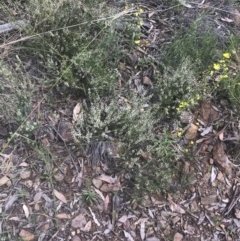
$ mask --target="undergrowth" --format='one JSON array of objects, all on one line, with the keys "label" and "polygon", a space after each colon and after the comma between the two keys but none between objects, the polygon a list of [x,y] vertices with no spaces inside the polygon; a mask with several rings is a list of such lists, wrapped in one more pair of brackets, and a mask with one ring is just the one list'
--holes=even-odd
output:
[{"label": "undergrowth", "polygon": [[[116,91],[120,74],[119,65],[121,61],[127,66],[127,59],[145,37],[141,35],[141,16],[145,9],[131,5],[136,11],[134,16],[131,11],[116,15],[124,9],[117,9],[103,0],[93,1],[86,0],[80,1],[73,0],[51,1],[45,0],[39,1],[26,1],[21,4],[12,1],[7,4],[2,3],[1,9],[8,9],[9,5],[13,6],[20,15],[28,20],[30,24],[22,31],[23,37],[29,38],[13,46],[9,58],[13,58],[17,50],[19,57],[15,60],[17,72],[1,61],[0,68],[2,79],[0,108],[4,116],[9,120],[19,124],[26,123],[27,127],[23,127],[26,135],[33,132],[36,120],[31,116],[25,121],[33,107],[31,103],[38,100],[36,93],[37,86],[51,90],[55,88],[63,94],[61,98],[68,97],[81,99],[83,109],[73,129],[73,135],[76,142],[80,145],[92,165],[106,164],[108,168],[105,172],[118,171],[127,173],[130,179],[134,180],[135,188],[139,194],[165,192],[171,187],[176,169],[175,164],[178,158],[178,153],[175,147],[176,143],[169,129],[163,127],[167,118],[176,119],[178,113],[195,105],[210,85],[206,77],[209,67],[222,51],[218,44],[218,37],[211,31],[205,31],[202,35],[200,30],[203,25],[202,18],[197,20],[184,32],[180,31],[176,33],[169,44],[163,47],[158,45],[153,47],[161,50],[161,54],[153,56],[144,56],[138,59],[136,66],[131,66],[132,70],[128,82],[133,82],[134,69],[142,71],[152,66],[154,74],[151,90],[147,89],[142,93],[137,93],[136,88],[132,91],[126,83],[126,91]],[[26,77],[24,66],[29,60],[34,58],[38,64],[33,61],[31,68],[41,66],[41,71],[46,73],[43,78]],[[238,103],[238,74],[232,82],[231,80],[228,95],[233,102]],[[8,11],[9,19],[15,19],[14,14]],[[43,97],[48,98],[50,91]],[[161,62],[161,67],[155,64]],[[159,130],[161,135],[156,135]],[[179,6],[178,11],[183,7]]]}]

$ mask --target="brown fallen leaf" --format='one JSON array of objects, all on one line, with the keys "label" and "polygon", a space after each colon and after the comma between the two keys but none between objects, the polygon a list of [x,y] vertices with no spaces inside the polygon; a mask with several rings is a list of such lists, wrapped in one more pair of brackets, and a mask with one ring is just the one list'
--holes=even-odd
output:
[{"label": "brown fallen leaf", "polygon": [[222,21],[230,23],[234,21],[233,20],[226,17],[225,18],[221,18]]},{"label": "brown fallen leaf", "polygon": [[174,241],[182,241],[183,239],[183,235],[179,233],[175,233],[174,237]]},{"label": "brown fallen leaf", "polygon": [[70,219],[71,217],[71,215],[69,214],[64,213],[60,213],[55,216],[59,219]]},{"label": "brown fallen leaf", "polygon": [[71,226],[74,228],[80,228],[80,229],[84,228],[85,224],[86,226],[87,221],[84,215],[82,214],[80,214],[74,218],[71,223]]},{"label": "brown fallen leaf", "polygon": [[10,179],[6,176],[3,176],[0,180],[0,186],[2,186],[6,184]]},{"label": "brown fallen leaf", "polygon": [[74,107],[73,112],[73,119],[72,123],[74,124],[76,121],[81,111],[82,107],[81,103],[76,103],[78,104]]},{"label": "brown fallen leaf", "polygon": [[238,25],[240,24],[240,13],[236,8],[233,12],[234,18],[234,22],[237,26]]},{"label": "brown fallen leaf", "polygon": [[67,201],[64,195],[56,190],[55,188],[53,191],[53,192],[56,197],[61,201],[66,204],[67,202]]},{"label": "brown fallen leaf", "polygon": [[218,139],[216,143],[213,148],[213,156],[214,164],[218,167],[221,172],[224,172],[228,174],[231,174],[232,170],[231,162],[229,160],[224,150],[224,143],[222,142]]},{"label": "brown fallen leaf", "polygon": [[83,228],[81,228],[81,231],[85,232],[89,232],[90,231],[92,226],[92,222],[90,221],[89,220]]},{"label": "brown fallen leaf", "polygon": [[28,208],[24,203],[23,206],[24,213],[27,219],[29,216],[29,209]]},{"label": "brown fallen leaf", "polygon": [[107,211],[110,200],[109,199],[109,195],[107,195],[104,201],[104,210]]},{"label": "brown fallen leaf", "polygon": [[31,233],[23,229],[22,229],[19,234],[19,235],[23,241],[31,241],[35,239],[35,238],[34,234]]},{"label": "brown fallen leaf", "polygon": [[177,212],[181,214],[185,214],[187,212],[178,205],[173,202],[172,199],[171,195],[168,195],[168,200],[170,204],[169,206],[172,212]]}]

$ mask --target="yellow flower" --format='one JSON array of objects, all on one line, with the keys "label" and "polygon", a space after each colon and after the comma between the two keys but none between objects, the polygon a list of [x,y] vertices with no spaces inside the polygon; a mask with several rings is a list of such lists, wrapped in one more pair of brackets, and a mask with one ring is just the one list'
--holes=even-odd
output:
[{"label": "yellow flower", "polygon": [[215,70],[219,70],[220,69],[220,65],[216,63],[214,63],[213,67]]},{"label": "yellow flower", "polygon": [[224,75],[220,75],[219,78],[222,79],[228,78],[228,75],[226,74]]},{"label": "yellow flower", "polygon": [[143,13],[143,9],[141,7],[139,10],[139,13]]},{"label": "yellow flower", "polygon": [[142,26],[143,25],[143,21],[141,21],[143,20],[139,21],[139,25]]},{"label": "yellow flower", "polygon": [[178,137],[181,137],[182,136],[182,132],[180,130],[177,134]]},{"label": "yellow flower", "polygon": [[222,63],[225,63],[225,60],[223,59],[218,62]]},{"label": "yellow flower", "polygon": [[210,71],[210,72],[211,77],[214,73],[214,71]]},{"label": "yellow flower", "polygon": [[199,122],[194,123],[197,125],[195,126],[199,126]]},{"label": "yellow flower", "polygon": [[193,145],[194,143],[194,141],[191,141],[190,144]]},{"label": "yellow flower", "polygon": [[139,15],[138,11],[136,14],[135,12],[135,16],[138,17]]},{"label": "yellow flower", "polygon": [[227,58],[228,60],[231,56],[231,54],[226,52],[227,53],[223,53],[223,57]]},{"label": "yellow flower", "polygon": [[188,153],[190,151],[187,149],[185,149],[185,152]]},{"label": "yellow flower", "polygon": [[134,40],[135,44],[140,45],[141,41],[142,40],[135,40],[135,42]]},{"label": "yellow flower", "polygon": [[226,67],[225,66],[224,71],[226,71],[230,68]]},{"label": "yellow flower", "polygon": [[233,73],[234,76],[236,76],[236,73]]}]

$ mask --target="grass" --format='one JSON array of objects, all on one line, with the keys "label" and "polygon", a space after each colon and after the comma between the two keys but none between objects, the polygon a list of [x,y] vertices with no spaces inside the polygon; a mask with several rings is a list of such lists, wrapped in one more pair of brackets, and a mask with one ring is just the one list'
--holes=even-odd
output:
[{"label": "grass", "polygon": [[[163,127],[166,120],[178,121],[175,117],[182,111],[190,108],[197,104],[200,98],[215,91],[217,85],[209,84],[209,66],[213,66],[218,56],[224,52],[219,46],[217,36],[211,31],[201,32],[203,16],[192,23],[186,32],[177,31],[169,44],[163,47],[155,46],[163,53],[149,57],[140,57],[136,64],[131,67],[130,80],[138,71],[142,72],[150,67],[154,69],[153,85],[141,94],[132,92],[125,84],[125,90],[118,86],[120,73],[119,64],[128,65],[128,54],[133,53],[140,44],[143,38],[141,34],[141,15],[144,9],[135,5],[131,6],[135,12],[114,8],[102,0],[92,2],[87,0],[83,1],[45,1],[41,3],[34,1],[28,1],[21,6],[17,3],[10,2],[18,11],[31,22],[23,31],[23,37],[30,37],[26,40],[12,45],[8,60],[15,66],[7,65],[7,59],[0,64],[3,81],[0,89],[1,93],[0,108],[6,119],[16,125],[12,132],[19,128],[18,133],[24,136],[30,135],[35,131],[44,119],[42,113],[36,113],[36,105],[40,106],[51,94],[51,90],[41,96],[37,89],[39,85],[44,89],[54,90],[62,94],[60,98],[69,98],[80,99],[83,104],[83,111],[72,130],[76,142],[95,160],[91,151],[100,143],[111,143],[108,150],[104,150],[105,159],[110,158],[113,162],[113,167],[122,172],[130,172],[138,193],[154,192],[165,193],[170,189],[175,175],[175,164],[179,156],[176,150],[176,142],[171,133],[171,126]],[[226,78],[221,84],[227,96],[235,106],[239,106],[239,77],[237,73],[233,79]],[[32,72],[30,76],[26,74],[25,63],[34,56],[36,61],[31,68],[40,69],[41,74]],[[92,191],[87,191],[82,194],[91,202],[93,195]],[[2,3],[2,9],[7,10],[10,6]],[[8,13],[8,19],[14,19],[14,16]],[[118,162],[112,155],[115,150]],[[57,96],[52,95],[53,101],[58,100]],[[162,62],[161,68],[155,63]],[[159,129],[161,133],[160,137],[156,134]],[[239,59],[235,50],[236,61]],[[148,158],[142,157],[144,152]],[[208,93],[204,92],[208,87]],[[116,150],[112,147],[116,145]]]}]

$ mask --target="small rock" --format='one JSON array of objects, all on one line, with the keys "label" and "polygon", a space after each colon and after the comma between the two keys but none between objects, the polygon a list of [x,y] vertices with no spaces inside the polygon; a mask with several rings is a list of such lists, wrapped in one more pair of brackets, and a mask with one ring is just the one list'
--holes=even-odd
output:
[{"label": "small rock", "polygon": [[179,233],[175,233],[174,237],[174,241],[182,241],[183,239],[183,235]]},{"label": "small rock", "polygon": [[93,178],[92,181],[93,185],[98,189],[102,186],[102,181],[98,179]]},{"label": "small rock", "polygon": [[213,194],[205,197],[201,197],[201,204],[204,205],[209,205],[216,201],[217,195],[215,194]]},{"label": "small rock", "polygon": [[31,171],[27,171],[20,173],[20,178],[22,179],[26,179],[30,177],[31,175]]},{"label": "small rock", "polygon": [[198,126],[195,125],[191,123],[189,128],[188,128],[186,132],[185,137],[187,140],[193,140],[197,137],[198,131]]}]

